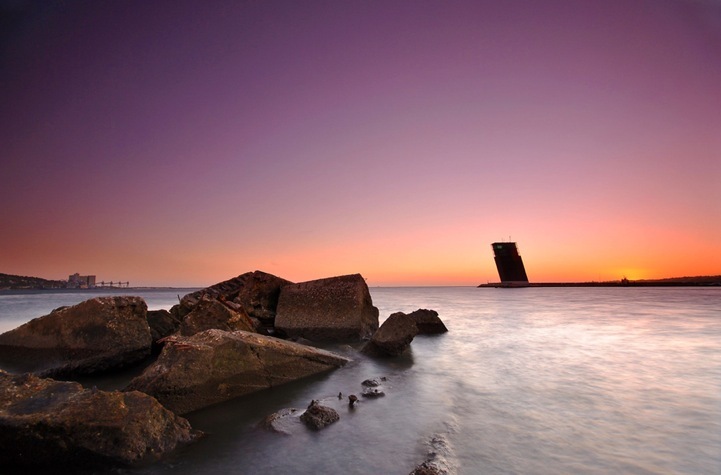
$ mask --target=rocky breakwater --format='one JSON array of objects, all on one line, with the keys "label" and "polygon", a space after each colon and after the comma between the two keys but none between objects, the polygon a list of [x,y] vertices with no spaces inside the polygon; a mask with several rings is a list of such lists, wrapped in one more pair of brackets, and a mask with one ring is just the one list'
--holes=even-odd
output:
[{"label": "rocky breakwater", "polygon": [[0,467],[27,467],[31,466],[54,467],[80,466],[85,467],[126,466],[156,460],[166,453],[192,440],[200,434],[193,431],[187,421],[164,408],[153,398],[138,392],[109,392],[84,388],[78,383],[39,378],[33,375],[12,375],[0,370]]},{"label": "rocky breakwater", "polygon": [[[0,464],[22,466],[38,465],[97,466],[129,465],[154,459],[195,437],[188,423],[176,414],[183,414],[254,392],[343,366],[349,359],[327,351],[253,332],[326,340],[357,340],[369,337],[378,327],[378,310],[373,306],[366,283],[360,275],[342,276],[297,284],[256,270],[185,296],[170,312],[163,310],[148,312],[146,303],[139,297],[103,297],[87,300],[74,306],[57,309],[0,336],[0,359],[7,370],[35,372],[17,377],[0,371],[0,445],[10,448],[0,455]],[[84,388],[76,383],[42,379],[37,376],[71,377],[104,373],[134,364],[151,356],[151,344],[160,356],[120,393]],[[314,405],[304,419],[316,429],[336,420]]]},{"label": "rocky breakwater", "polygon": [[374,307],[366,282],[360,274],[345,275],[283,286],[280,291],[275,322],[276,330],[291,338],[300,337],[313,341],[356,341],[368,338],[378,329],[378,309]]},{"label": "rocky breakwater", "polygon": [[169,337],[157,361],[147,368],[142,374],[131,381],[126,390],[139,390],[156,398],[166,407],[180,415],[256,391],[273,387],[308,376],[337,368],[347,363],[348,359],[334,353],[271,337],[243,331],[230,332],[212,329],[187,337],[178,335]]},{"label": "rocky breakwater", "polygon": [[147,305],[141,297],[118,297],[93,298],[73,306],[57,309],[47,315],[35,319],[0,335],[0,359],[21,371],[31,371],[44,376],[62,377],[97,373],[120,368],[134,364],[149,356],[152,338],[147,319]]}]

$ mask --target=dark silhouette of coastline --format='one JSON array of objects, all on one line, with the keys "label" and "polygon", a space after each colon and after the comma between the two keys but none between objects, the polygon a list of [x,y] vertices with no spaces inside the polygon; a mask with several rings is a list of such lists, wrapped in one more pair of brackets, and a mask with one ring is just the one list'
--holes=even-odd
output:
[{"label": "dark silhouette of coastline", "polygon": [[[584,282],[542,282],[525,284],[523,287],[685,287],[708,286],[721,286],[721,275],[716,275],[712,276],[676,277],[673,278],[634,280],[623,279],[616,281],[604,281],[600,282],[596,281]],[[505,285],[501,282],[482,284],[477,287],[482,288],[487,287],[494,288],[514,288],[516,287]]]}]

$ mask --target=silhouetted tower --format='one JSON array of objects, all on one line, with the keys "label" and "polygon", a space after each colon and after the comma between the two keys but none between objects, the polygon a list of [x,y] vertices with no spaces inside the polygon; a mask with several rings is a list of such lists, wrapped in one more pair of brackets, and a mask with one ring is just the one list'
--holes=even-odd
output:
[{"label": "silhouetted tower", "polygon": [[497,267],[502,284],[515,285],[526,285],[529,283],[522,259],[519,253],[515,242],[496,242],[492,244],[495,262]]}]

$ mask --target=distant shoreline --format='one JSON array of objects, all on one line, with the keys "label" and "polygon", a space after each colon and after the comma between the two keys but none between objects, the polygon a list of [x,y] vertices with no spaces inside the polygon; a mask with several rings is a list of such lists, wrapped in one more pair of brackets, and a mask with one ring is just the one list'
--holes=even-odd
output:
[{"label": "distant shoreline", "polygon": [[710,277],[686,278],[677,278],[654,280],[624,281],[586,282],[547,282],[531,283],[519,285],[510,285],[499,282],[481,284],[476,287],[481,288],[517,288],[540,287],[710,287],[721,286],[721,276],[708,276]]},{"label": "distant shoreline", "polygon": [[86,292],[91,293],[109,291],[118,291],[122,292],[138,290],[144,291],[163,290],[170,290],[193,291],[200,289],[200,287],[175,287],[171,286],[127,287],[114,287],[104,286],[106,287],[82,288],[39,288],[35,287],[31,288],[11,288],[13,287],[0,288],[0,292],[26,292],[37,291],[48,292],[67,293]]}]

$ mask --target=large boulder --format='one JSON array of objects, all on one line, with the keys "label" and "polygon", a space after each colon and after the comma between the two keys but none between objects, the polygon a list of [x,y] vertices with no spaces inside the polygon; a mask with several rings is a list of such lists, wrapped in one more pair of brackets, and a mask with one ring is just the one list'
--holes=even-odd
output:
[{"label": "large boulder", "polygon": [[279,294],[282,287],[293,283],[279,277],[260,271],[246,273],[198,291],[185,295],[174,309],[179,317],[184,317],[204,298],[209,298],[235,304],[241,307],[249,317],[258,319],[262,322],[271,326],[275,317]]},{"label": "large boulder", "polygon": [[177,335],[166,338],[166,344],[157,361],[145,369],[143,373],[131,381],[127,390],[139,390],[155,397],[165,406],[179,414],[183,414],[256,391],[273,387],[308,376],[340,367],[347,363],[348,359],[330,352],[275,338],[243,331],[231,332],[213,329],[187,337]]},{"label": "large boulder", "polygon": [[84,388],[78,383],[42,379],[30,374],[12,375],[0,370],[0,447],[0,466],[29,467],[33,466],[52,468],[126,466],[157,459],[180,445],[192,441],[198,434],[192,431],[188,421],[175,415],[149,396],[138,392],[109,392]]},{"label": "large boulder", "polygon": [[46,376],[65,376],[94,373],[123,367],[139,362],[150,355],[152,338],[146,315],[147,307],[143,298],[115,296],[94,298],[69,307],[60,308],[45,316],[37,318],[14,329],[0,335],[0,358],[10,362],[9,366],[24,371],[34,371]]},{"label": "large boulder", "polygon": [[389,316],[384,322],[368,343],[364,347],[362,351],[367,354],[374,355],[398,356],[406,350],[418,332],[414,319],[402,312],[397,312]]},{"label": "large boulder", "polygon": [[236,331],[238,330],[254,332],[255,330],[253,323],[242,308],[238,308],[237,311],[230,308],[220,301],[205,297],[197,303],[190,313],[185,316],[180,327],[180,333],[185,336],[189,336],[210,329],[218,329],[228,331]]},{"label": "large boulder", "polygon": [[359,340],[370,337],[378,328],[378,309],[374,307],[366,282],[360,274],[354,274],[289,285],[282,288],[279,297],[275,327],[290,337],[301,337],[316,341],[338,341]]},{"label": "large boulder", "polygon": [[438,334],[447,332],[448,330],[439,317],[437,311],[426,309],[419,309],[407,315],[413,319],[418,329],[418,334]]}]

